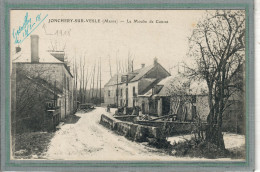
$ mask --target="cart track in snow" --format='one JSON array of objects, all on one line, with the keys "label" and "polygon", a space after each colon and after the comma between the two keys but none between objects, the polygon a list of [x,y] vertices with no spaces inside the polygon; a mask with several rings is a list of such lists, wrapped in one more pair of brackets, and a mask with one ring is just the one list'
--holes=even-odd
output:
[{"label": "cart track in snow", "polygon": [[57,131],[52,139],[48,150],[46,154],[46,159],[67,160],[172,160],[173,157],[166,154],[156,149],[145,146],[145,143],[138,143],[128,140],[124,137],[119,135],[99,124],[101,114],[107,113],[104,108],[97,108],[91,112],[83,113],[77,112],[76,115],[81,118],[74,124],[66,124],[62,126],[60,130]]}]

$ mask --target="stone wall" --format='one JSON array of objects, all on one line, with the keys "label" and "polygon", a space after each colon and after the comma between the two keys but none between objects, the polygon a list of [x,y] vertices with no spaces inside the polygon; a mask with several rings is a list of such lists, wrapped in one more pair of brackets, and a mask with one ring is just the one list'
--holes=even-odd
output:
[{"label": "stone wall", "polygon": [[148,138],[153,138],[160,139],[165,138],[160,129],[156,127],[140,125],[129,122],[123,121],[118,120],[113,117],[102,114],[101,116],[100,123],[102,125],[114,131],[119,134],[124,136],[129,139],[132,140],[140,142],[148,141]]},{"label": "stone wall", "polygon": [[15,84],[12,86],[16,86],[12,90],[12,98],[15,106],[12,105],[13,110],[11,116],[11,121],[13,129],[16,129],[13,133],[20,133],[36,131],[44,131],[49,130],[54,127],[51,122],[52,116],[47,114],[46,109],[46,102],[52,100],[54,96],[52,92],[45,85],[41,80],[34,80],[20,73],[16,73]]},{"label": "stone wall", "polygon": [[63,63],[14,63],[15,67],[16,67],[18,72],[21,72],[32,78],[37,77],[38,77],[55,86],[62,91],[62,93],[59,106],[61,107],[61,118],[63,119],[68,115],[72,114],[73,112],[73,77],[72,77]]},{"label": "stone wall", "polygon": [[134,118],[138,117],[135,115],[123,115],[121,116],[114,116],[114,118],[118,119],[118,120],[132,122],[134,121]]},{"label": "stone wall", "polygon": [[[170,136],[184,134],[189,134],[198,129],[198,124],[193,122],[180,122],[162,121],[135,121],[136,124],[144,125],[149,126],[156,127],[160,129],[162,131],[164,131],[164,133],[166,136]],[[206,128],[206,123],[202,123],[201,130],[205,130]]]}]

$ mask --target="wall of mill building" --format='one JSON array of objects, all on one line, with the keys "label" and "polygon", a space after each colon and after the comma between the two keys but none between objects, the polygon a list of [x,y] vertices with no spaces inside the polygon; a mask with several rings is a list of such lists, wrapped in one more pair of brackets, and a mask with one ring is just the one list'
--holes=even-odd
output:
[{"label": "wall of mill building", "polygon": [[56,88],[62,91],[61,97],[57,99],[57,106],[61,106],[61,117],[62,119],[66,118],[64,117],[73,113],[73,79],[69,72],[65,69],[64,64],[60,63],[55,64],[53,63],[15,63],[15,65],[17,69],[15,70],[22,72],[27,73],[28,76],[38,77],[44,80],[53,85],[56,85]]}]

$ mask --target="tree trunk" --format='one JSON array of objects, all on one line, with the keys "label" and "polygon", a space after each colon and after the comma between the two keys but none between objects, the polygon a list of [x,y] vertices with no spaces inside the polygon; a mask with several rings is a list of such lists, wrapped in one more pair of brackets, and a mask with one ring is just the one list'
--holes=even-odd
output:
[{"label": "tree trunk", "polygon": [[[212,91],[212,87],[209,87],[209,95],[208,99],[210,110],[209,114],[207,118],[206,138],[206,142],[207,141],[214,144],[220,148],[225,150],[225,146],[222,131],[222,112],[219,105],[221,101],[219,101],[217,94],[213,94],[215,95],[213,96]],[[213,97],[215,101],[213,102]],[[220,119],[221,116],[221,121]]]},{"label": "tree trunk", "polygon": [[214,124],[212,125],[213,124],[208,124],[206,131],[206,141],[207,141],[214,144],[220,148],[223,149],[225,149],[224,141],[223,137],[222,130],[219,126]]}]

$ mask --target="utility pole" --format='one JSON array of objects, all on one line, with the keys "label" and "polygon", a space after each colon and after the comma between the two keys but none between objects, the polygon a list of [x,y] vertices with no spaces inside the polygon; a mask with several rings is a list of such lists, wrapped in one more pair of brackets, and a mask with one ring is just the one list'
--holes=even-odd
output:
[{"label": "utility pole", "polygon": [[98,68],[97,73],[97,77],[96,90],[96,99],[98,96],[98,88],[99,82],[98,84],[99,80],[99,76],[100,66],[100,62],[98,62],[98,67],[97,65]]},{"label": "utility pole", "polygon": [[126,107],[128,107],[128,73],[126,76]]},{"label": "utility pole", "polygon": [[110,78],[112,78],[112,72],[110,59],[110,54],[109,56],[109,61],[110,73]]},{"label": "utility pole", "polygon": [[94,89],[95,85],[94,87],[95,81],[95,73],[96,63],[95,61],[94,69],[93,73],[94,71],[93,76],[93,81],[92,85],[93,83],[92,90],[92,94],[91,98],[95,97],[94,96]]},{"label": "utility pole", "polygon": [[101,56],[100,59],[100,74],[99,72],[100,76],[100,107],[102,103],[101,96]]},{"label": "utility pole", "polygon": [[116,56],[117,66],[117,81],[116,94],[116,105],[118,109],[118,58]]},{"label": "utility pole", "polygon": [[131,68],[132,72],[131,70],[132,73],[134,69],[133,63],[133,60],[130,62],[132,63]]}]

